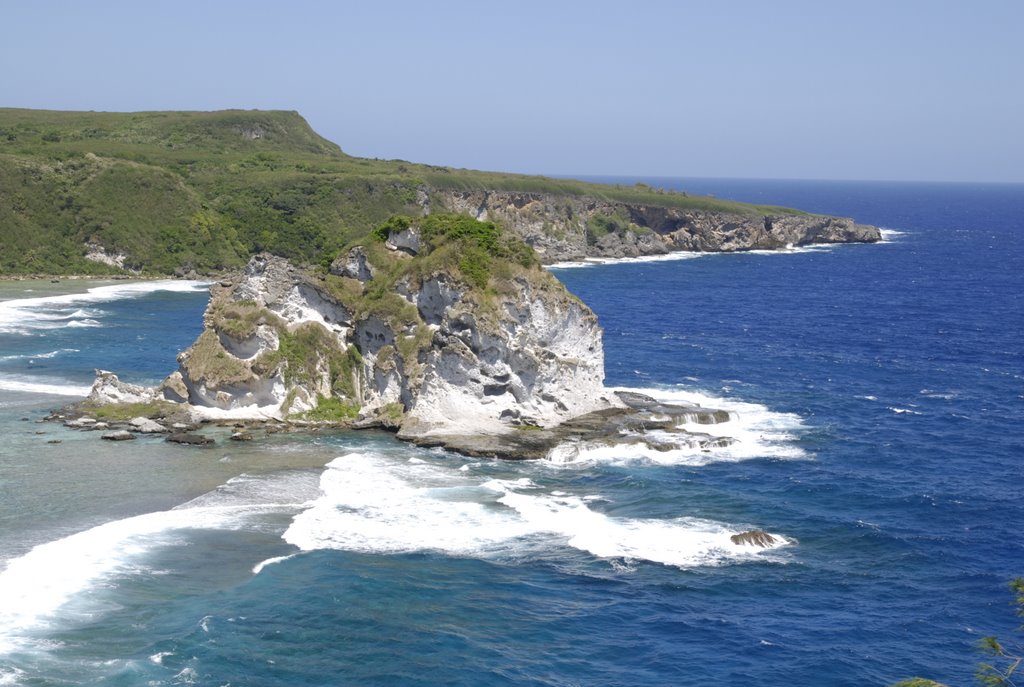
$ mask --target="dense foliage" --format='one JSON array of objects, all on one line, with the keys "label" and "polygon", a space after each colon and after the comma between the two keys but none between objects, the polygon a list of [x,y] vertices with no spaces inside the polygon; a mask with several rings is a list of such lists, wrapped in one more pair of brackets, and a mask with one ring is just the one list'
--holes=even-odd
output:
[{"label": "dense foliage", "polygon": [[[488,190],[548,193],[602,200],[747,213],[774,210],[660,190],[643,185],[623,187],[541,177],[478,172],[410,163],[353,158],[319,135],[295,112],[263,111],[102,113],[0,109],[0,274],[115,274],[129,271],[156,274],[212,273],[240,266],[255,252],[267,251],[305,263],[328,262],[338,249],[395,215],[419,216],[423,194],[433,190]],[[85,259],[102,250],[115,265]]]}]

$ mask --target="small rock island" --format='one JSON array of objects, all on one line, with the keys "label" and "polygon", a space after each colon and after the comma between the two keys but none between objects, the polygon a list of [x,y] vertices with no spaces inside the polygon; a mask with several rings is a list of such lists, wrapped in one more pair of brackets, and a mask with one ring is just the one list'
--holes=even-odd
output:
[{"label": "small rock island", "polygon": [[478,456],[569,460],[584,447],[640,442],[656,450],[722,445],[730,440],[681,429],[684,424],[706,425],[729,421],[726,411],[665,404],[639,394],[613,391],[605,387],[602,333],[595,314],[542,267],[534,249],[495,223],[456,214],[436,214],[416,219],[397,215],[342,251],[327,269],[310,270],[268,254],[255,255],[238,278],[222,279],[213,286],[201,336],[179,356],[179,368],[155,389],[126,384],[102,371],[80,411],[110,404],[150,404],[151,415],[163,421],[186,414],[189,421],[329,423],[360,428],[378,427],[396,431],[401,439]]}]

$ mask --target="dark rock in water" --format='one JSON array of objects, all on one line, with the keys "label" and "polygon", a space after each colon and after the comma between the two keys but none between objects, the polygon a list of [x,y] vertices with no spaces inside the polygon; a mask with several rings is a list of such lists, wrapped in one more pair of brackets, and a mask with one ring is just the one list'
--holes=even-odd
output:
[{"label": "dark rock in water", "polygon": [[777,543],[777,539],[771,535],[761,530],[753,530],[730,536],[732,543],[739,545],[750,545],[765,548],[769,547]]},{"label": "dark rock in water", "polygon": [[47,441],[48,444],[61,444],[63,440],[56,439],[52,439]]},{"label": "dark rock in water", "polygon": [[243,431],[233,433],[230,437],[230,440],[237,441],[250,441],[254,438],[251,433]]},{"label": "dark rock in water", "polygon": [[30,418],[26,417],[23,417],[19,420],[25,422],[30,421]]},{"label": "dark rock in water", "polygon": [[167,442],[190,445],[204,445],[213,444],[214,440],[212,438],[202,435],[186,433],[171,433],[166,439]]},{"label": "dark rock in water", "polygon": [[126,430],[119,430],[117,431],[101,435],[101,438],[105,440],[116,441],[136,440],[136,435]]},{"label": "dark rock in water", "polygon": [[664,416],[672,422],[679,424],[690,422],[698,424],[716,424],[729,421],[730,417],[728,411],[716,409],[708,409],[695,404],[683,405],[664,403],[646,395],[633,392],[616,391],[617,397],[630,408],[656,416]]},{"label": "dark rock in water", "polygon": [[443,447],[469,456],[511,459],[548,459],[564,462],[586,448],[640,445],[656,451],[669,451],[687,447],[705,449],[732,445],[734,439],[687,431],[678,426],[685,423],[712,424],[729,421],[728,411],[662,403],[646,395],[627,392],[615,392],[627,407],[615,407],[598,410],[576,417],[553,427],[543,428],[528,424],[512,425],[513,431],[500,434],[430,434],[426,436],[406,436],[401,429],[397,435],[424,447]]}]

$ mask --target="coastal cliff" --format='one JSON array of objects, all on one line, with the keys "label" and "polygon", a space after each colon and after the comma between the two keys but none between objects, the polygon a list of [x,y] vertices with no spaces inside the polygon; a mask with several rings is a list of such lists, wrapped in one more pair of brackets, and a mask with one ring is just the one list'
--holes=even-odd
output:
[{"label": "coastal cliff", "polygon": [[457,216],[438,216],[416,225],[401,220],[366,243],[352,247],[335,260],[327,274],[314,275],[270,254],[253,257],[237,282],[216,284],[204,318],[205,330],[193,346],[179,356],[180,367],[161,387],[163,398],[228,416],[352,420],[360,426],[386,426],[414,439],[452,431],[455,425],[468,434],[500,434],[518,427],[549,427],[598,409],[620,405],[603,387],[603,351],[596,316],[539,265],[527,246],[503,236],[495,225]]},{"label": "coastal cliff", "polygon": [[553,194],[498,191],[436,191],[431,197],[445,208],[474,216],[478,219],[499,221],[537,251],[544,263],[553,263],[591,258],[619,258],[666,254],[673,251],[732,252],[755,250],[776,250],[813,244],[878,242],[882,236],[876,227],[856,223],[853,219],[803,213],[781,208],[757,208],[750,206],[711,209],[585,198],[569,198]]},{"label": "coastal cliff", "polygon": [[325,265],[337,252],[394,215],[422,217],[432,214],[458,213],[496,221],[535,248],[542,262],[661,254],[670,251],[740,251],[832,242],[868,242],[880,240],[879,230],[847,220],[654,188],[645,184],[623,185],[459,169],[401,161],[355,158],[318,135],[297,112],[262,111],[104,113],[0,109],[0,198],[0,246],[0,275],[214,276],[244,268],[252,256],[266,251],[304,265]]}]

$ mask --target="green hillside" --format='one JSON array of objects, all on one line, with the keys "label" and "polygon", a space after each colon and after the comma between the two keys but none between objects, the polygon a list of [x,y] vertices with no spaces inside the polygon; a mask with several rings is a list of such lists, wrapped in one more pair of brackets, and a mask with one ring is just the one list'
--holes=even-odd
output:
[{"label": "green hillside", "polygon": [[[297,112],[263,111],[101,113],[0,109],[0,274],[119,274],[127,270],[154,275],[216,272],[244,264],[251,254],[263,250],[311,264],[330,260],[339,248],[395,214],[419,215],[418,192],[436,190],[493,190],[545,193],[656,205],[746,213],[780,212],[780,208],[765,208],[642,187],[618,187],[542,177],[471,171],[394,161],[371,160],[347,156],[338,146],[315,133]],[[85,258],[98,250],[122,259],[123,268]]]}]

